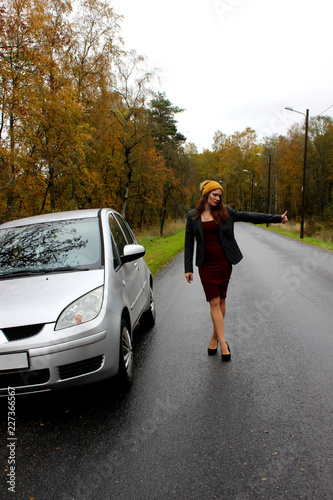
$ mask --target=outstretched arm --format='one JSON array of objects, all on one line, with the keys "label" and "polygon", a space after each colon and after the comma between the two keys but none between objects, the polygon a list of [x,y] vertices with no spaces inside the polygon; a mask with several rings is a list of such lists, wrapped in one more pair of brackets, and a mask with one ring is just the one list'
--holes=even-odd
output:
[{"label": "outstretched arm", "polygon": [[243,222],[249,222],[255,224],[273,223],[277,224],[282,223],[283,216],[286,214],[281,215],[267,214],[263,213],[251,212],[241,212],[233,210],[229,207],[228,211],[230,216],[234,222],[242,221]]}]

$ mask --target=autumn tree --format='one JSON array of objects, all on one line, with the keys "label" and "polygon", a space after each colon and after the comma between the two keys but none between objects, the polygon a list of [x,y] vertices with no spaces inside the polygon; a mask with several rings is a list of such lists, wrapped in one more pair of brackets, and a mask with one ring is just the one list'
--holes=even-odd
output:
[{"label": "autumn tree", "polygon": [[213,151],[215,154],[215,168],[218,170],[216,174],[221,181],[225,189],[224,198],[225,202],[240,210],[246,209],[250,207],[250,203],[251,181],[244,170],[255,173],[255,157],[257,150],[257,140],[255,131],[248,127],[242,132],[236,132],[230,136],[228,136],[219,131],[214,135]]},{"label": "autumn tree", "polygon": [[[20,0],[12,0],[2,20],[4,26],[2,31],[4,48],[2,69],[4,76],[3,81],[7,83],[7,99],[3,103],[4,117],[7,111],[7,130],[8,153],[11,165],[11,178],[12,188],[8,204],[10,208],[20,181],[20,194],[16,209],[24,210],[29,194],[35,203],[40,196],[39,210],[35,206],[32,212],[44,210],[47,195],[50,194],[51,210],[56,211],[55,180],[70,168],[70,157],[76,148],[78,141],[77,130],[82,128],[80,111],[73,95],[71,82],[69,76],[66,72],[64,62],[71,43],[71,30],[66,16],[71,10],[70,2],[59,0],[42,0],[36,1]],[[11,76],[11,82],[6,77],[6,70]]]},{"label": "autumn tree", "polygon": [[179,183],[185,166],[182,145],[187,139],[178,130],[175,115],[183,111],[182,109],[175,106],[166,98],[165,94],[159,92],[150,102],[149,112],[153,138],[157,148],[165,159],[167,170],[167,179],[164,185],[160,221],[160,234],[163,235],[163,229],[167,214],[168,204],[171,199],[175,200],[176,198],[181,199],[181,192],[179,189]]},{"label": "autumn tree", "polygon": [[121,215],[126,216],[127,205],[133,180],[133,173],[135,168],[138,163],[139,157],[137,153],[138,147],[150,133],[147,117],[146,104],[148,98],[150,94],[150,90],[148,85],[153,75],[146,67],[144,58],[132,51],[127,54],[126,59],[119,59],[115,65],[114,76],[112,87],[115,98],[114,105],[110,110],[116,124],[114,132],[120,145],[123,158],[123,163],[124,183],[122,189],[122,194]]},{"label": "autumn tree", "polygon": [[1,111],[0,141],[3,184],[9,187],[3,195],[6,195],[5,210],[9,216],[17,215],[18,203],[16,189],[16,182],[20,172],[19,158],[20,154],[20,139],[26,113],[26,98],[31,90],[31,78],[35,70],[34,55],[37,45],[33,27],[33,0],[8,0],[0,2],[0,59]]},{"label": "autumn tree", "polygon": [[79,3],[72,23],[73,41],[69,62],[76,98],[82,108],[82,117],[89,132],[84,153],[84,159],[77,157],[74,175],[72,180],[73,190],[73,195],[81,207],[86,207],[106,205],[116,205],[117,184],[119,167],[120,148],[116,136],[120,132],[110,111],[116,105],[112,87],[114,83],[111,67],[115,60],[121,56],[121,43],[119,37],[119,23],[121,19],[107,3],[101,1],[83,0]]},{"label": "autumn tree", "polygon": [[27,122],[29,130],[26,136],[30,155],[38,172],[42,171],[44,176],[46,185],[40,211],[44,210],[48,194],[50,197],[50,210],[56,211],[56,199],[63,192],[62,179],[69,176],[74,156],[82,147],[81,131],[83,127],[80,107],[76,100],[69,72],[66,67],[68,55],[72,42],[72,33],[70,25],[66,16],[71,10],[70,2],[58,0],[45,0],[39,3],[39,24],[37,34],[40,49],[36,58],[36,69],[34,81],[34,92],[29,103],[29,118]]},{"label": "autumn tree", "polygon": [[96,93],[99,94],[105,90],[105,81],[108,79],[111,65],[116,56],[120,55],[119,25],[120,17],[107,3],[97,0],[82,0],[78,3],[75,17],[72,24],[72,29],[75,34],[71,54],[71,71],[73,75],[76,89],[79,100],[84,103],[85,109],[95,105],[96,101]]},{"label": "autumn tree", "polygon": [[333,174],[333,121],[331,117],[324,116],[311,119],[309,125],[309,150],[307,184],[307,188],[309,195],[307,202],[307,211],[310,213],[320,215],[324,213],[325,209],[331,202]]}]

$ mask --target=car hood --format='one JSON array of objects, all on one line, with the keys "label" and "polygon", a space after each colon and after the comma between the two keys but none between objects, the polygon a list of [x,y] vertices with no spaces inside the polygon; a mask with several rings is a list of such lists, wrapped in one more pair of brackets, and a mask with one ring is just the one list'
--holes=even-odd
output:
[{"label": "car hood", "polygon": [[104,270],[95,270],[36,276],[0,280],[0,329],[12,327],[36,324],[51,323],[56,321],[59,315],[69,304],[90,291],[104,284]]}]

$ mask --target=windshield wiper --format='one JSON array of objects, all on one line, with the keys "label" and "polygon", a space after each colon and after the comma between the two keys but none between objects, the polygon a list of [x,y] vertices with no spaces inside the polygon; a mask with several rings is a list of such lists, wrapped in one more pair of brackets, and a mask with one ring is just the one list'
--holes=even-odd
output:
[{"label": "windshield wiper", "polygon": [[29,276],[36,275],[40,275],[45,274],[45,271],[43,270],[30,271],[24,270],[26,271],[18,271],[12,272],[5,274],[0,274],[0,279],[4,279],[11,278]]},{"label": "windshield wiper", "polygon": [[31,276],[35,276],[49,274],[65,272],[68,272],[87,271],[91,269],[84,267],[63,266],[65,267],[56,268],[47,270],[48,269],[44,269],[32,271],[25,270],[19,271],[17,271],[5,274],[0,274],[0,279],[7,279],[19,277]]},{"label": "windshield wiper", "polygon": [[45,270],[44,273],[47,274],[62,272],[69,272],[84,271],[88,271],[91,269],[87,267],[81,267],[67,266],[63,266],[65,267],[56,268],[49,270]]}]

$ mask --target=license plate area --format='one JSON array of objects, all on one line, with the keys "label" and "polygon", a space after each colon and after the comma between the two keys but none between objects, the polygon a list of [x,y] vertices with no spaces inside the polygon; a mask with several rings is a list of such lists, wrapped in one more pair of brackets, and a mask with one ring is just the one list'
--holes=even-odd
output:
[{"label": "license plate area", "polygon": [[29,360],[27,352],[21,352],[17,353],[9,353],[0,355],[0,372],[25,369],[29,368]]}]

